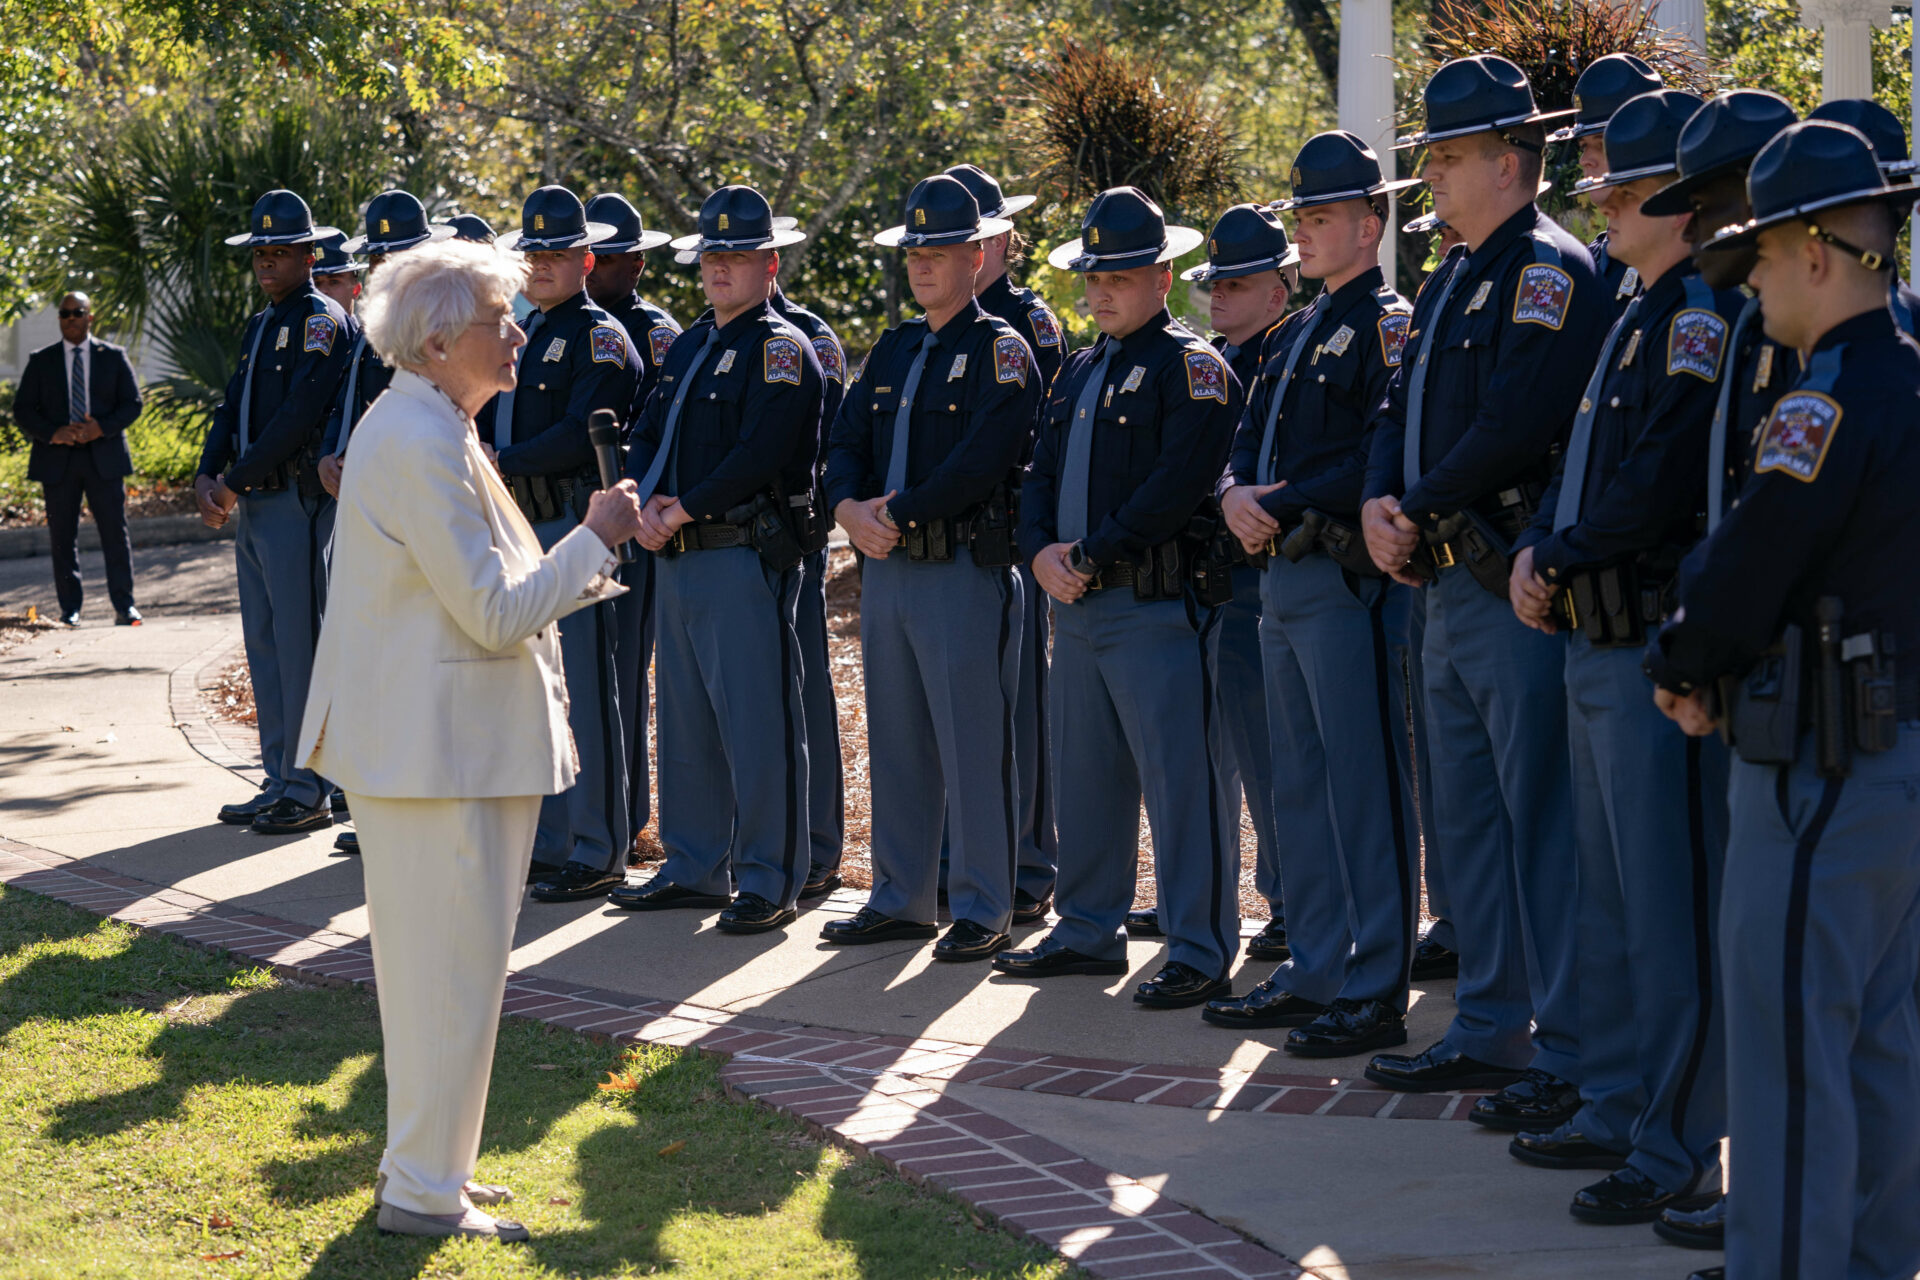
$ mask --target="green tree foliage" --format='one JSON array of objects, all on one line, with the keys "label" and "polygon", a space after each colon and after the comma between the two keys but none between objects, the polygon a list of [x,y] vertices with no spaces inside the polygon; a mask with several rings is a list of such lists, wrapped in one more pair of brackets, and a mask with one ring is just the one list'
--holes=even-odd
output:
[{"label": "green tree foliage", "polygon": [[[1821,101],[1822,35],[1801,23],[1798,5],[1791,0],[1708,0],[1709,44],[1724,57],[1723,71],[1729,84],[1767,88],[1785,96],[1803,116]],[[1874,97],[1904,122],[1910,121],[1912,13],[1895,11],[1891,26],[1873,31],[1871,39]]]}]

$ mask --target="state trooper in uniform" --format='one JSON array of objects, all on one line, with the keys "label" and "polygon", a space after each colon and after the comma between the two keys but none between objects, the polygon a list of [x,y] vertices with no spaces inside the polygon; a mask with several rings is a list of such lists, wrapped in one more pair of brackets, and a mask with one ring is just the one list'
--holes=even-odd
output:
[{"label": "state trooper in uniform", "polygon": [[757,934],[789,924],[808,869],[808,747],[802,701],[802,671],[795,617],[804,555],[792,515],[810,500],[823,391],[819,360],[809,339],[770,306],[780,249],[805,240],[804,232],[776,226],[765,197],[747,186],[726,186],[702,203],[698,233],[672,242],[675,249],[698,254],[704,291],[712,308],[675,341],[633,441],[627,464],[644,500],[642,541],[655,555],[659,832],[667,860],[652,881],[614,892],[614,904],[633,910],[720,907],[719,930]]},{"label": "state trooper in uniform", "polygon": [[1151,1007],[1190,1007],[1222,993],[1238,947],[1237,812],[1229,810],[1225,765],[1208,722],[1215,682],[1208,635],[1215,611],[1195,599],[1191,532],[1225,463],[1241,398],[1238,383],[1213,348],[1173,319],[1164,304],[1173,280],[1169,263],[1205,239],[1196,229],[1167,226],[1161,208],[1136,188],[1122,186],[1096,196],[1083,220],[1083,234],[1048,255],[1056,268],[1083,274],[1090,311],[1104,333],[1099,343],[1070,357],[1051,389],[1045,419],[1023,487],[1020,546],[1041,586],[1056,601],[1049,692],[1060,857],[1055,926],[1034,948],[997,955],[994,968],[1020,977],[1126,973],[1124,921],[1137,878],[1138,815],[1143,795],[1153,840],[1160,924],[1168,937],[1168,962],[1133,997]]},{"label": "state trooper in uniform", "polygon": [[352,250],[346,249],[347,238],[344,232],[337,231],[315,243],[316,255],[312,273],[315,289],[335,301],[347,316],[353,317],[355,303],[362,291],[361,275],[368,267],[350,256]]},{"label": "state trooper in uniform", "polygon": [[982,242],[1011,230],[1011,222],[983,217],[969,189],[943,174],[918,183],[905,203],[905,222],[874,237],[880,247],[905,248],[908,282],[926,314],[883,333],[851,386],[832,433],[825,486],[836,519],[866,558],[862,576],[861,631],[871,768],[873,885],[867,904],[850,919],[828,922],[820,937],[840,945],[934,937],[943,821],[950,852],[948,884],[953,924],[932,951],[940,961],[984,960],[1009,945],[1018,834],[1015,715],[1023,634],[1010,479],[1027,449],[1042,392],[1027,343],[1008,323],[986,313],[973,298]]},{"label": "state trooper in uniform", "polygon": [[1425,87],[1426,127],[1407,142],[1428,148],[1423,172],[1439,213],[1465,237],[1416,301],[1406,356],[1375,419],[1362,520],[1369,548],[1379,567],[1411,586],[1427,581],[1424,665],[1437,842],[1444,855],[1461,947],[1456,1016],[1442,1040],[1417,1055],[1379,1055],[1367,1067],[1367,1078],[1391,1088],[1415,1091],[1494,1087],[1551,1095],[1565,1111],[1577,1105],[1577,1002],[1572,970],[1574,891],[1562,645],[1521,625],[1508,603],[1506,548],[1525,526],[1547,481],[1548,452],[1570,425],[1591,355],[1605,334],[1609,308],[1589,253],[1534,206],[1545,134],[1524,72],[1496,55],[1476,55],[1443,65]]},{"label": "state trooper in uniform", "polygon": [[[1035,923],[1045,919],[1052,897],[1058,864],[1046,713],[1050,607],[1024,559],[1016,557],[1023,604],[1020,683],[1016,706],[1016,762],[1019,790],[1019,841],[1013,916],[1014,923]],[[986,312],[1007,322],[1026,341],[1035,363],[1040,397],[1025,457],[1031,457],[1031,437],[1038,429],[1046,394],[1069,352],[1063,330],[1055,314],[1035,292],[1014,282],[1009,268],[1023,261],[1026,239],[1012,229],[982,241],[983,262],[975,284],[979,304]],[[996,179],[975,165],[959,164],[945,170],[973,194],[983,217],[1010,221],[1038,198],[1033,194],[1006,195]]]},{"label": "state trooper in uniform", "polygon": [[[1613,113],[1629,99],[1664,87],[1662,78],[1639,56],[1624,52],[1604,55],[1584,67],[1574,86],[1574,122],[1549,134],[1549,144],[1576,142],[1583,180],[1592,180],[1608,170],[1602,134]],[[1609,233],[1603,230],[1588,246],[1593,262],[1613,302],[1616,317],[1642,288],[1641,274],[1609,252]]]},{"label": "state trooper in uniform", "polygon": [[1604,131],[1608,170],[1578,184],[1607,218],[1612,251],[1646,282],[1603,344],[1573,426],[1563,467],[1517,547],[1509,594],[1519,620],[1549,634],[1570,632],[1564,663],[1579,882],[1577,907],[1581,1106],[1578,1114],[1543,1132],[1529,1108],[1515,1104],[1489,1118],[1519,1132],[1510,1149],[1523,1162],[1551,1168],[1617,1168],[1572,1199],[1573,1216],[1602,1224],[1649,1222],[1701,1185],[1718,1186],[1724,1119],[1724,1041],[1713,931],[1724,855],[1727,761],[1720,743],[1688,738],[1662,718],[1646,693],[1641,656],[1667,607],[1678,562],[1698,537],[1711,428],[1731,327],[1744,301],[1737,292],[1708,287],[1691,258],[1686,214],[1653,219],[1639,207],[1674,174],[1677,136],[1701,103],[1695,94],[1663,89],[1628,100]]},{"label": "state trooper in uniform", "polygon": [[1293,1026],[1284,1049],[1302,1057],[1342,1056],[1404,1044],[1409,970],[1417,918],[1416,819],[1407,746],[1407,690],[1393,653],[1395,624],[1407,625],[1390,598],[1412,594],[1374,567],[1358,528],[1369,419],[1402,359],[1412,308],[1388,285],[1377,261],[1391,194],[1415,183],[1383,180],[1377,155],[1352,133],[1333,131],[1310,138],[1292,165],[1292,198],[1278,204],[1294,212],[1301,273],[1324,283],[1314,303],[1282,323],[1265,345],[1266,360],[1250,390],[1220,498],[1230,529],[1245,549],[1264,554],[1259,633],[1273,759],[1276,819],[1289,838],[1281,869],[1292,914],[1291,959],[1246,997],[1209,1003],[1202,1017],[1229,1028]]},{"label": "state trooper in uniform", "polygon": [[[529,337],[520,354],[516,386],[491,400],[477,420],[478,434],[545,549],[576,527],[599,478],[588,430],[592,413],[609,409],[624,423],[640,373],[639,356],[623,325],[588,297],[585,282],[593,264],[593,245],[613,238],[613,227],[587,218],[580,198],[563,186],[545,186],[524,202],[521,228],[501,245],[525,254],[530,272],[522,293],[534,306],[522,326]],[[621,718],[615,608],[609,601],[572,613],[558,623],[578,770],[572,788],[543,800],[529,876],[534,901],[560,902],[599,897],[624,881],[625,856],[633,837],[625,763],[630,737]]]},{"label": "state trooper in uniform", "polygon": [[228,238],[226,244],[251,247],[255,277],[270,302],[250,319],[241,337],[243,355],[213,416],[194,486],[202,520],[217,528],[237,514],[235,557],[245,643],[267,782],[254,799],[221,808],[219,820],[266,834],[292,834],[331,826],[327,786],[294,759],[319,626],[321,521],[329,499],[320,485],[314,451],[358,330],[351,318],[311,283],[316,242],[336,229],[314,226],[308,205],[293,191],[271,190],[252,209],[250,231]]},{"label": "state trooper in uniform", "polygon": [[1920,558],[1920,434],[1920,351],[1897,330],[1885,301],[1900,222],[1915,196],[1912,186],[1887,184],[1861,134],[1831,122],[1792,125],[1758,153],[1748,178],[1754,219],[1719,238],[1718,248],[1757,247],[1751,274],[1769,335],[1807,356],[1805,375],[1775,405],[1758,433],[1751,470],[1731,509],[1681,567],[1678,609],[1647,656],[1659,706],[1693,736],[1725,723],[1736,755],[1729,794],[1732,823],[1720,920],[1727,1026],[1731,1174],[1724,1267],[1694,1273],[1754,1280],[1913,1276],[1920,1267],[1920,1164],[1914,1139],[1920,1110],[1920,685],[1905,665],[1920,646],[1920,602],[1903,567]]}]

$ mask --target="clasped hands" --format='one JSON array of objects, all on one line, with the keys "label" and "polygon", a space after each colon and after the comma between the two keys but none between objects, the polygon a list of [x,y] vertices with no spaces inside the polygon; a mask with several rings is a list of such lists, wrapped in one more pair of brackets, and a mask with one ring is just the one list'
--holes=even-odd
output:
[{"label": "clasped hands", "polygon": [[57,429],[50,438],[50,444],[73,446],[88,444],[103,437],[104,431],[92,416],[88,415],[80,420],[65,425]]}]

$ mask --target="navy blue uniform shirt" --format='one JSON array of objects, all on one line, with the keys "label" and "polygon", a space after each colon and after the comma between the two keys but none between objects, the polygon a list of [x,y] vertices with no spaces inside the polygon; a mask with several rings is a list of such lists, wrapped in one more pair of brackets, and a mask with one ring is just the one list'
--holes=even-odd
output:
[{"label": "navy blue uniform shirt", "polygon": [[[594,472],[595,457],[588,432],[590,413],[603,408],[612,410],[624,424],[632,409],[641,369],[638,353],[621,323],[587,297],[585,290],[545,311],[532,331],[519,365],[519,382],[514,396],[511,444],[498,450],[498,466],[504,475],[551,475],[567,477]],[[496,397],[484,406],[478,419],[480,438],[490,446],[496,444],[496,412],[501,398]],[[523,329],[535,323],[535,314],[529,315]]]},{"label": "navy blue uniform shirt", "polygon": [[[694,520],[711,521],[777,486],[784,497],[811,492],[823,396],[821,368],[810,339],[766,304],[749,308],[718,329],[718,341],[693,374],[676,431],[678,466],[664,470],[657,491],[675,495]],[[659,446],[670,408],[692,363],[715,328],[713,313],[707,312],[674,342],[643,418],[634,431],[626,473],[637,480],[644,477]]]},{"label": "navy blue uniform shirt", "polygon": [[[332,456],[342,452],[354,429],[369,406],[391,383],[393,372],[370,346],[356,339],[352,347],[359,352],[356,360],[352,355],[327,419],[320,451],[322,456]],[[348,402],[349,389],[352,393],[352,404]],[[353,375],[357,363],[358,377]]]},{"label": "navy blue uniform shirt", "polygon": [[[1535,570],[1550,583],[1577,568],[1597,568],[1661,548],[1684,549],[1696,540],[1706,497],[1705,480],[1709,437],[1721,380],[1727,373],[1729,336],[1745,299],[1735,290],[1710,290],[1687,259],[1650,284],[1631,316],[1625,316],[1597,394],[1585,476],[1556,475],[1518,546],[1535,545]],[[1579,521],[1558,533],[1552,532],[1560,491],[1568,482],[1584,486]]]},{"label": "navy blue uniform shirt", "polygon": [[1288,354],[1305,333],[1307,343],[1289,381],[1273,438],[1273,479],[1288,482],[1262,499],[1261,507],[1284,524],[1295,524],[1309,507],[1343,518],[1357,515],[1368,458],[1369,424],[1401,359],[1410,322],[1410,306],[1385,283],[1383,271],[1375,266],[1283,320],[1269,335],[1257,376],[1248,384],[1246,408],[1235,435],[1228,473],[1221,486],[1258,484],[1260,445]]},{"label": "navy blue uniform shirt", "polygon": [[1082,551],[1099,567],[1139,554],[1184,532],[1192,516],[1211,494],[1223,468],[1242,405],[1241,386],[1217,353],[1163,309],[1123,340],[1108,336],[1069,357],[1050,390],[1033,458],[1023,481],[1020,550],[1029,561],[1057,541],[1057,499],[1074,411],[1083,387],[1108,350],[1113,349],[1096,405],[1087,503],[1088,529]]},{"label": "navy blue uniform shirt", "polygon": [[1802,362],[1798,353],[1764,336],[1757,298],[1748,297],[1743,304],[1744,325],[1736,317],[1728,376],[1734,380],[1729,392],[1729,410],[1725,444],[1723,501],[1731,501],[1746,478],[1751,452],[1761,427],[1777,402],[1801,376]]},{"label": "navy blue uniform shirt", "polygon": [[[227,487],[239,493],[262,484],[281,466],[317,448],[340,381],[346,369],[358,327],[342,308],[308,283],[249,318],[241,338],[239,363],[213,416],[197,472],[210,478],[225,473]],[[252,390],[248,446],[242,451],[239,436],[239,407],[256,332],[264,325]]]},{"label": "navy blue uniform shirt", "polygon": [[[1389,384],[1370,448],[1365,498],[1398,495],[1409,518],[1423,526],[1519,482],[1542,479],[1549,449],[1564,438],[1613,315],[1587,249],[1531,204],[1502,224],[1475,251],[1455,247],[1415,301],[1405,360]],[[1402,475],[1408,390],[1426,330],[1435,328],[1426,383],[1419,480],[1407,491]],[[1444,273],[1454,273],[1457,280],[1449,294]],[[1445,293],[1445,314],[1435,314]]]},{"label": "navy blue uniform shirt", "polygon": [[1043,398],[1069,352],[1056,314],[1031,290],[1014,284],[1009,274],[1003,273],[978,293],[978,301],[983,309],[1005,321],[1027,342],[1040,374],[1039,389]]},{"label": "navy blue uniform shirt", "polygon": [[1591,258],[1613,308],[1614,319],[1621,315],[1630,301],[1642,291],[1643,284],[1637,271],[1611,256],[1608,234],[1604,229],[1588,246]]},{"label": "navy blue uniform shirt", "polygon": [[640,372],[630,413],[623,415],[623,431],[630,431],[643,412],[646,398],[658,381],[659,372],[674,341],[682,331],[679,323],[663,309],[632,292],[607,310],[628,334],[640,361]]},{"label": "navy blue uniform shirt", "polygon": [[823,375],[823,409],[821,422],[822,442],[819,452],[825,454],[824,436],[836,419],[846,390],[847,378],[844,348],[832,327],[818,314],[788,298],[776,283],[769,301],[774,311],[800,331],[812,345]]},{"label": "navy blue uniform shirt", "polygon": [[1842,634],[1891,631],[1901,663],[1920,650],[1920,598],[1906,569],[1920,560],[1920,430],[1920,347],[1898,332],[1890,310],[1877,309],[1839,324],[1816,343],[1799,384],[1780,399],[1760,430],[1751,473],[1723,521],[1683,562],[1679,585],[1680,609],[1663,630],[1649,664],[1658,683],[1685,693],[1725,675],[1742,675],[1788,622],[1814,633],[1816,599],[1834,595],[1842,601]]},{"label": "navy blue uniform shirt", "polygon": [[[961,514],[987,499],[996,485],[1006,481],[1025,453],[1043,394],[1030,349],[1013,328],[971,300],[935,334],[910,411],[906,485],[887,507],[899,526]],[[892,460],[895,423],[907,376],[927,334],[928,321],[918,317],[882,334],[850,388],[831,432],[824,486],[829,511],[846,499],[867,500],[883,495]]]}]

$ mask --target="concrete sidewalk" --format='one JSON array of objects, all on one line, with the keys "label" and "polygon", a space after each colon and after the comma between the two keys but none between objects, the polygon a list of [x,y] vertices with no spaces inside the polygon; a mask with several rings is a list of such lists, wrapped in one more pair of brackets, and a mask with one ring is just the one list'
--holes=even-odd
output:
[{"label": "concrete sidewalk", "polygon": [[[1205,1026],[1192,1012],[1145,1012],[1125,998],[1130,984],[1159,965],[1161,948],[1134,943],[1128,979],[1008,983],[979,966],[933,966],[925,948],[902,944],[838,952],[816,941],[820,919],[857,908],[860,894],[842,893],[778,937],[730,938],[689,912],[634,916],[596,904],[526,906],[516,940],[515,969],[548,982],[689,1005],[718,1021],[744,1014],[860,1035],[951,1042],[950,1061],[923,1060],[917,1084],[1160,1191],[1328,1277],[1680,1277],[1699,1259],[1659,1244],[1646,1227],[1600,1228],[1575,1223],[1564,1210],[1573,1191],[1599,1175],[1535,1171],[1510,1160],[1503,1138],[1457,1120],[1469,1098],[1406,1099],[1356,1084],[1362,1061],[1301,1062],[1278,1052],[1284,1032],[1241,1036]],[[238,653],[237,616],[165,611],[139,630],[96,627],[36,635],[0,657],[0,835],[153,886],[167,886],[279,920],[363,938],[365,919],[357,861],[331,854],[331,833],[270,841],[213,821],[219,805],[245,796],[256,773],[244,730],[212,728],[197,710],[198,686]],[[1451,1015],[1450,983],[1417,992],[1410,1031],[1416,1049],[1438,1035]],[[184,585],[207,571],[187,556],[176,574]],[[1257,963],[1239,974],[1239,990],[1267,972]]]}]

